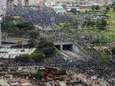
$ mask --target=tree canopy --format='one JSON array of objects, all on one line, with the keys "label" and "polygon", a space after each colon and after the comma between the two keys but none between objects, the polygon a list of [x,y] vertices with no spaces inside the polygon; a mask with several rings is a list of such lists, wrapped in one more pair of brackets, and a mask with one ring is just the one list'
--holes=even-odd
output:
[{"label": "tree canopy", "polygon": [[21,20],[5,20],[2,24],[2,29],[3,31],[8,33],[12,33],[16,36],[20,37],[24,37],[33,38],[33,39],[37,38],[38,35],[39,37],[39,31],[35,29],[35,27],[32,23]]}]

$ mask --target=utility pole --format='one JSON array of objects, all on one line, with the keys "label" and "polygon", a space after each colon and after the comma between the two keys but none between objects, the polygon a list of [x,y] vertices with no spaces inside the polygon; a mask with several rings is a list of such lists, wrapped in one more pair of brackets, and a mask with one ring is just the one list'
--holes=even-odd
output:
[{"label": "utility pole", "polygon": [[2,17],[0,15],[0,48],[2,44],[2,34],[1,29]]}]

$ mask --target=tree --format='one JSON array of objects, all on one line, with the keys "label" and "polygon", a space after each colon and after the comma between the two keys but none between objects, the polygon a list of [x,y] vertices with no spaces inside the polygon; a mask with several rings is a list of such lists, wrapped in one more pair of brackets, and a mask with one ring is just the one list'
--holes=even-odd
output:
[{"label": "tree", "polygon": [[112,7],[115,12],[115,0],[112,4]]},{"label": "tree", "polygon": [[21,20],[6,20],[2,23],[2,27],[4,31],[8,33],[12,33],[16,36],[20,37],[24,37],[28,38],[35,39],[38,37],[39,37],[39,31],[37,30],[36,29],[34,25],[32,23]]},{"label": "tree", "polygon": [[58,23],[51,26],[54,28],[57,28],[65,30],[74,29],[78,28],[78,21],[79,20],[75,19],[71,21],[66,21],[62,23]]},{"label": "tree", "polygon": [[29,33],[33,30],[35,30],[35,28],[33,24],[29,22],[20,21],[15,24],[16,29],[17,27],[18,33],[16,33],[20,35],[18,36],[23,35],[29,36],[29,34],[27,33]]},{"label": "tree", "polygon": [[38,80],[41,80],[44,76],[44,72],[43,71],[39,71],[35,74],[35,78]]},{"label": "tree", "polygon": [[89,27],[93,27],[95,25],[95,21],[91,20],[90,18],[86,18],[86,19],[83,24],[83,26]]},{"label": "tree", "polygon": [[106,29],[107,23],[106,19],[102,19],[104,18],[100,19],[97,19],[96,24],[97,29],[104,30]]},{"label": "tree", "polygon": [[39,43],[37,49],[40,50],[44,53],[46,57],[48,57],[52,56],[56,54],[56,49],[53,43],[51,42],[45,41],[47,40],[42,39]]},{"label": "tree", "polygon": [[71,12],[74,14],[78,13],[76,12],[78,11],[74,8],[70,10],[72,11]]},{"label": "tree", "polygon": [[44,62],[45,55],[41,52],[36,51],[31,55],[29,57],[36,62]]},{"label": "tree", "polygon": [[29,57],[29,55],[27,53],[26,55],[22,55],[15,58],[16,61],[25,62],[29,62],[33,60]]},{"label": "tree", "polygon": [[100,7],[97,5],[92,5],[92,7],[91,7],[93,11],[100,10]]},{"label": "tree", "polygon": [[39,36],[39,31],[35,30],[31,30],[27,32],[29,33],[28,34],[29,38],[33,39],[37,39]]},{"label": "tree", "polygon": [[107,13],[110,9],[110,7],[108,6],[106,6],[105,13]]},{"label": "tree", "polygon": [[115,55],[115,48],[112,48],[112,54]]},{"label": "tree", "polygon": [[16,58],[16,61],[26,62],[30,62],[33,61],[37,63],[38,62],[44,62],[45,56],[42,52],[38,51],[33,52],[31,55],[25,54],[27,55],[22,55]]},{"label": "tree", "polygon": [[6,20],[2,22],[1,27],[2,25],[2,30],[6,32],[10,33],[14,32],[12,33],[17,32],[17,27],[16,29],[15,24],[13,20]]}]

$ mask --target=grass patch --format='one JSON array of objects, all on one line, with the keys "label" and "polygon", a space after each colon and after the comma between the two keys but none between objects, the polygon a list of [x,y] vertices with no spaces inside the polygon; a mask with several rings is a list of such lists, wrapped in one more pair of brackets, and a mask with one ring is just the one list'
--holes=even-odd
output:
[{"label": "grass patch", "polygon": [[107,64],[110,60],[111,59],[111,55],[107,55],[107,54],[100,51],[95,50],[97,49],[91,48],[86,48],[84,49],[88,52],[86,53],[93,53],[93,55],[95,55],[103,64]]},{"label": "grass patch", "polygon": [[110,42],[115,41],[115,29],[101,30],[93,29],[91,30],[85,30],[80,32],[81,36],[85,36],[95,38],[99,38],[97,39],[104,40]]}]

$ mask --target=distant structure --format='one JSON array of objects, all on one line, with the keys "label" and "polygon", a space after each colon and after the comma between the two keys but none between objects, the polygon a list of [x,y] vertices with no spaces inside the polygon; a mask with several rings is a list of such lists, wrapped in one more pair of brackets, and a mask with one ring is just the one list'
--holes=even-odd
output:
[{"label": "distant structure", "polygon": [[64,6],[77,6],[86,7],[94,5],[98,5],[101,6],[105,5],[112,4],[113,0],[0,0],[0,7],[0,13],[4,13],[2,12],[1,11],[5,11],[3,10],[6,9],[6,5],[9,9],[10,6],[10,8],[14,7],[18,5],[27,6],[45,6],[49,7],[54,6],[60,4],[62,4]]},{"label": "distant structure", "polygon": [[23,20],[26,21],[28,21],[34,24],[35,25],[43,26],[47,26],[48,24],[48,26],[52,24],[61,22],[68,21],[72,19],[73,18],[64,14],[56,14],[56,13],[52,8],[46,7],[20,7],[22,8],[14,7],[16,8],[12,10],[12,9],[7,10],[6,16],[14,17],[18,17]]},{"label": "distant structure", "polygon": [[62,14],[66,13],[66,11],[62,5],[57,5],[52,7],[57,14],[61,13]]},{"label": "distant structure", "polygon": [[70,5],[74,3],[76,1],[74,0],[45,0],[45,5],[48,6],[54,6],[59,4],[66,5]]},{"label": "distant structure", "polygon": [[2,17],[5,16],[6,12],[7,4],[7,0],[0,0],[0,46],[1,48],[2,40],[2,36],[1,27]]},{"label": "distant structure", "polygon": [[60,4],[60,3],[65,5],[66,4],[71,4],[69,3],[73,4],[71,3],[75,2],[75,0],[7,0],[7,2],[8,6],[12,7],[13,6],[17,6],[19,3],[23,6],[49,6],[47,7],[52,6],[54,6],[58,4]]},{"label": "distant structure", "polygon": [[[60,4],[67,7],[68,6],[76,6],[85,7],[89,7],[93,5],[99,5],[100,6],[112,4],[113,0],[7,0],[1,0],[0,4],[2,1],[2,3],[6,3],[6,1],[7,1],[7,5],[9,9],[9,6],[11,8],[20,4],[20,5],[25,6],[42,6],[40,7],[45,6],[50,7],[55,6],[59,4]],[[1,3],[0,5],[2,5]]]},{"label": "distant structure", "polygon": [[76,4],[79,6],[84,7],[89,7],[93,5],[97,5],[102,6],[112,4],[112,0],[76,0]]},{"label": "distant structure", "polygon": [[7,6],[7,0],[0,0],[0,16],[3,15],[5,15],[5,11]]},{"label": "distant structure", "polygon": [[29,6],[37,6],[38,2],[38,0],[7,0],[7,4],[9,7],[18,6],[16,5]]},{"label": "distant structure", "polygon": [[53,4],[53,6],[59,4],[63,4],[65,6],[79,6],[77,5],[81,6],[86,7],[94,5],[99,5],[100,6],[112,4],[113,0],[45,0],[46,5],[48,6],[52,6]]},{"label": "distant structure", "polygon": [[[71,20],[71,17],[68,16],[64,14],[66,12],[64,8],[63,9],[62,5],[58,6],[51,6],[53,7],[43,6],[46,4],[44,3],[48,1],[46,0],[17,0],[11,1],[13,0],[8,0],[7,5],[7,7],[6,16],[12,18],[10,17],[15,18],[13,17],[17,18],[17,17],[24,20],[24,21],[28,21],[36,25],[44,26],[51,25],[51,24],[65,21]],[[43,4],[40,4],[41,3]]]}]

